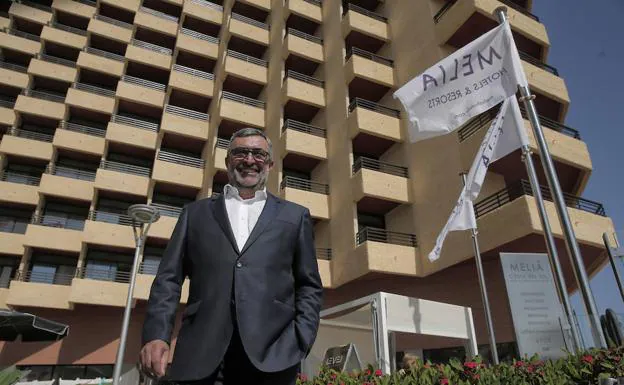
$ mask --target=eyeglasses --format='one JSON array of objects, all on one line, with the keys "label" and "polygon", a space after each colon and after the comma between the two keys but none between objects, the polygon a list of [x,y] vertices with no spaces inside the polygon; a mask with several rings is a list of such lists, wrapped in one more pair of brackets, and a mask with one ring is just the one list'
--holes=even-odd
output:
[{"label": "eyeglasses", "polygon": [[230,150],[230,155],[233,159],[238,160],[243,160],[247,158],[250,153],[254,159],[259,162],[266,162],[269,158],[269,153],[264,150],[259,148],[254,148],[238,147]]}]

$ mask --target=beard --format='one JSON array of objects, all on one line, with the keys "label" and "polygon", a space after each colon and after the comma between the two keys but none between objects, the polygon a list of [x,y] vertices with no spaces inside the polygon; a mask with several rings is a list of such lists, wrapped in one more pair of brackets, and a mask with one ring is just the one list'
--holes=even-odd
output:
[{"label": "beard", "polygon": [[230,184],[238,189],[250,189],[256,191],[261,190],[265,187],[268,175],[263,166],[255,165],[250,165],[240,164],[235,167],[228,167],[228,175]]}]

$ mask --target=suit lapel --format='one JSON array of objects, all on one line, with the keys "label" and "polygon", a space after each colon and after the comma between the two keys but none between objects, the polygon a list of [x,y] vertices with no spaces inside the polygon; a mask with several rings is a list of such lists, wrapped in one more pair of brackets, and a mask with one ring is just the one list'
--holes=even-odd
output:
[{"label": "suit lapel", "polygon": [[219,224],[227,238],[228,238],[234,249],[240,254],[237,245],[230,223],[225,204],[224,192],[214,201],[212,206],[215,218],[218,224]]},{"label": "suit lapel", "polygon": [[267,192],[267,200],[259,218],[242,250],[241,249],[240,255],[244,254],[247,249],[253,244],[264,231],[269,223],[276,217],[279,211],[281,203],[278,199],[271,194]]}]

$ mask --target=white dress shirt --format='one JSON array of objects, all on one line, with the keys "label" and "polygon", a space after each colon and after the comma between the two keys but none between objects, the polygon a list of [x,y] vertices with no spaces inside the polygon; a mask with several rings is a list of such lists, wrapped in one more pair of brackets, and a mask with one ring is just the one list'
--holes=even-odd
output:
[{"label": "white dress shirt", "polygon": [[254,197],[249,199],[242,199],[237,188],[229,184],[224,187],[225,205],[229,220],[239,251],[242,250],[258,220],[267,200],[267,195],[266,188],[260,191],[256,191]]}]

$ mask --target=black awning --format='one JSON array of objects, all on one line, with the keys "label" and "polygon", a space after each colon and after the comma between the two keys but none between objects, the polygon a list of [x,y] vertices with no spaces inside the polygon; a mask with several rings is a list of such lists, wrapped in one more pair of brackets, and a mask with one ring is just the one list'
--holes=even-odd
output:
[{"label": "black awning", "polygon": [[0,310],[0,341],[14,341],[21,335],[21,342],[56,341],[61,339],[68,335],[69,326],[33,315],[33,314],[24,313],[8,310]]}]

